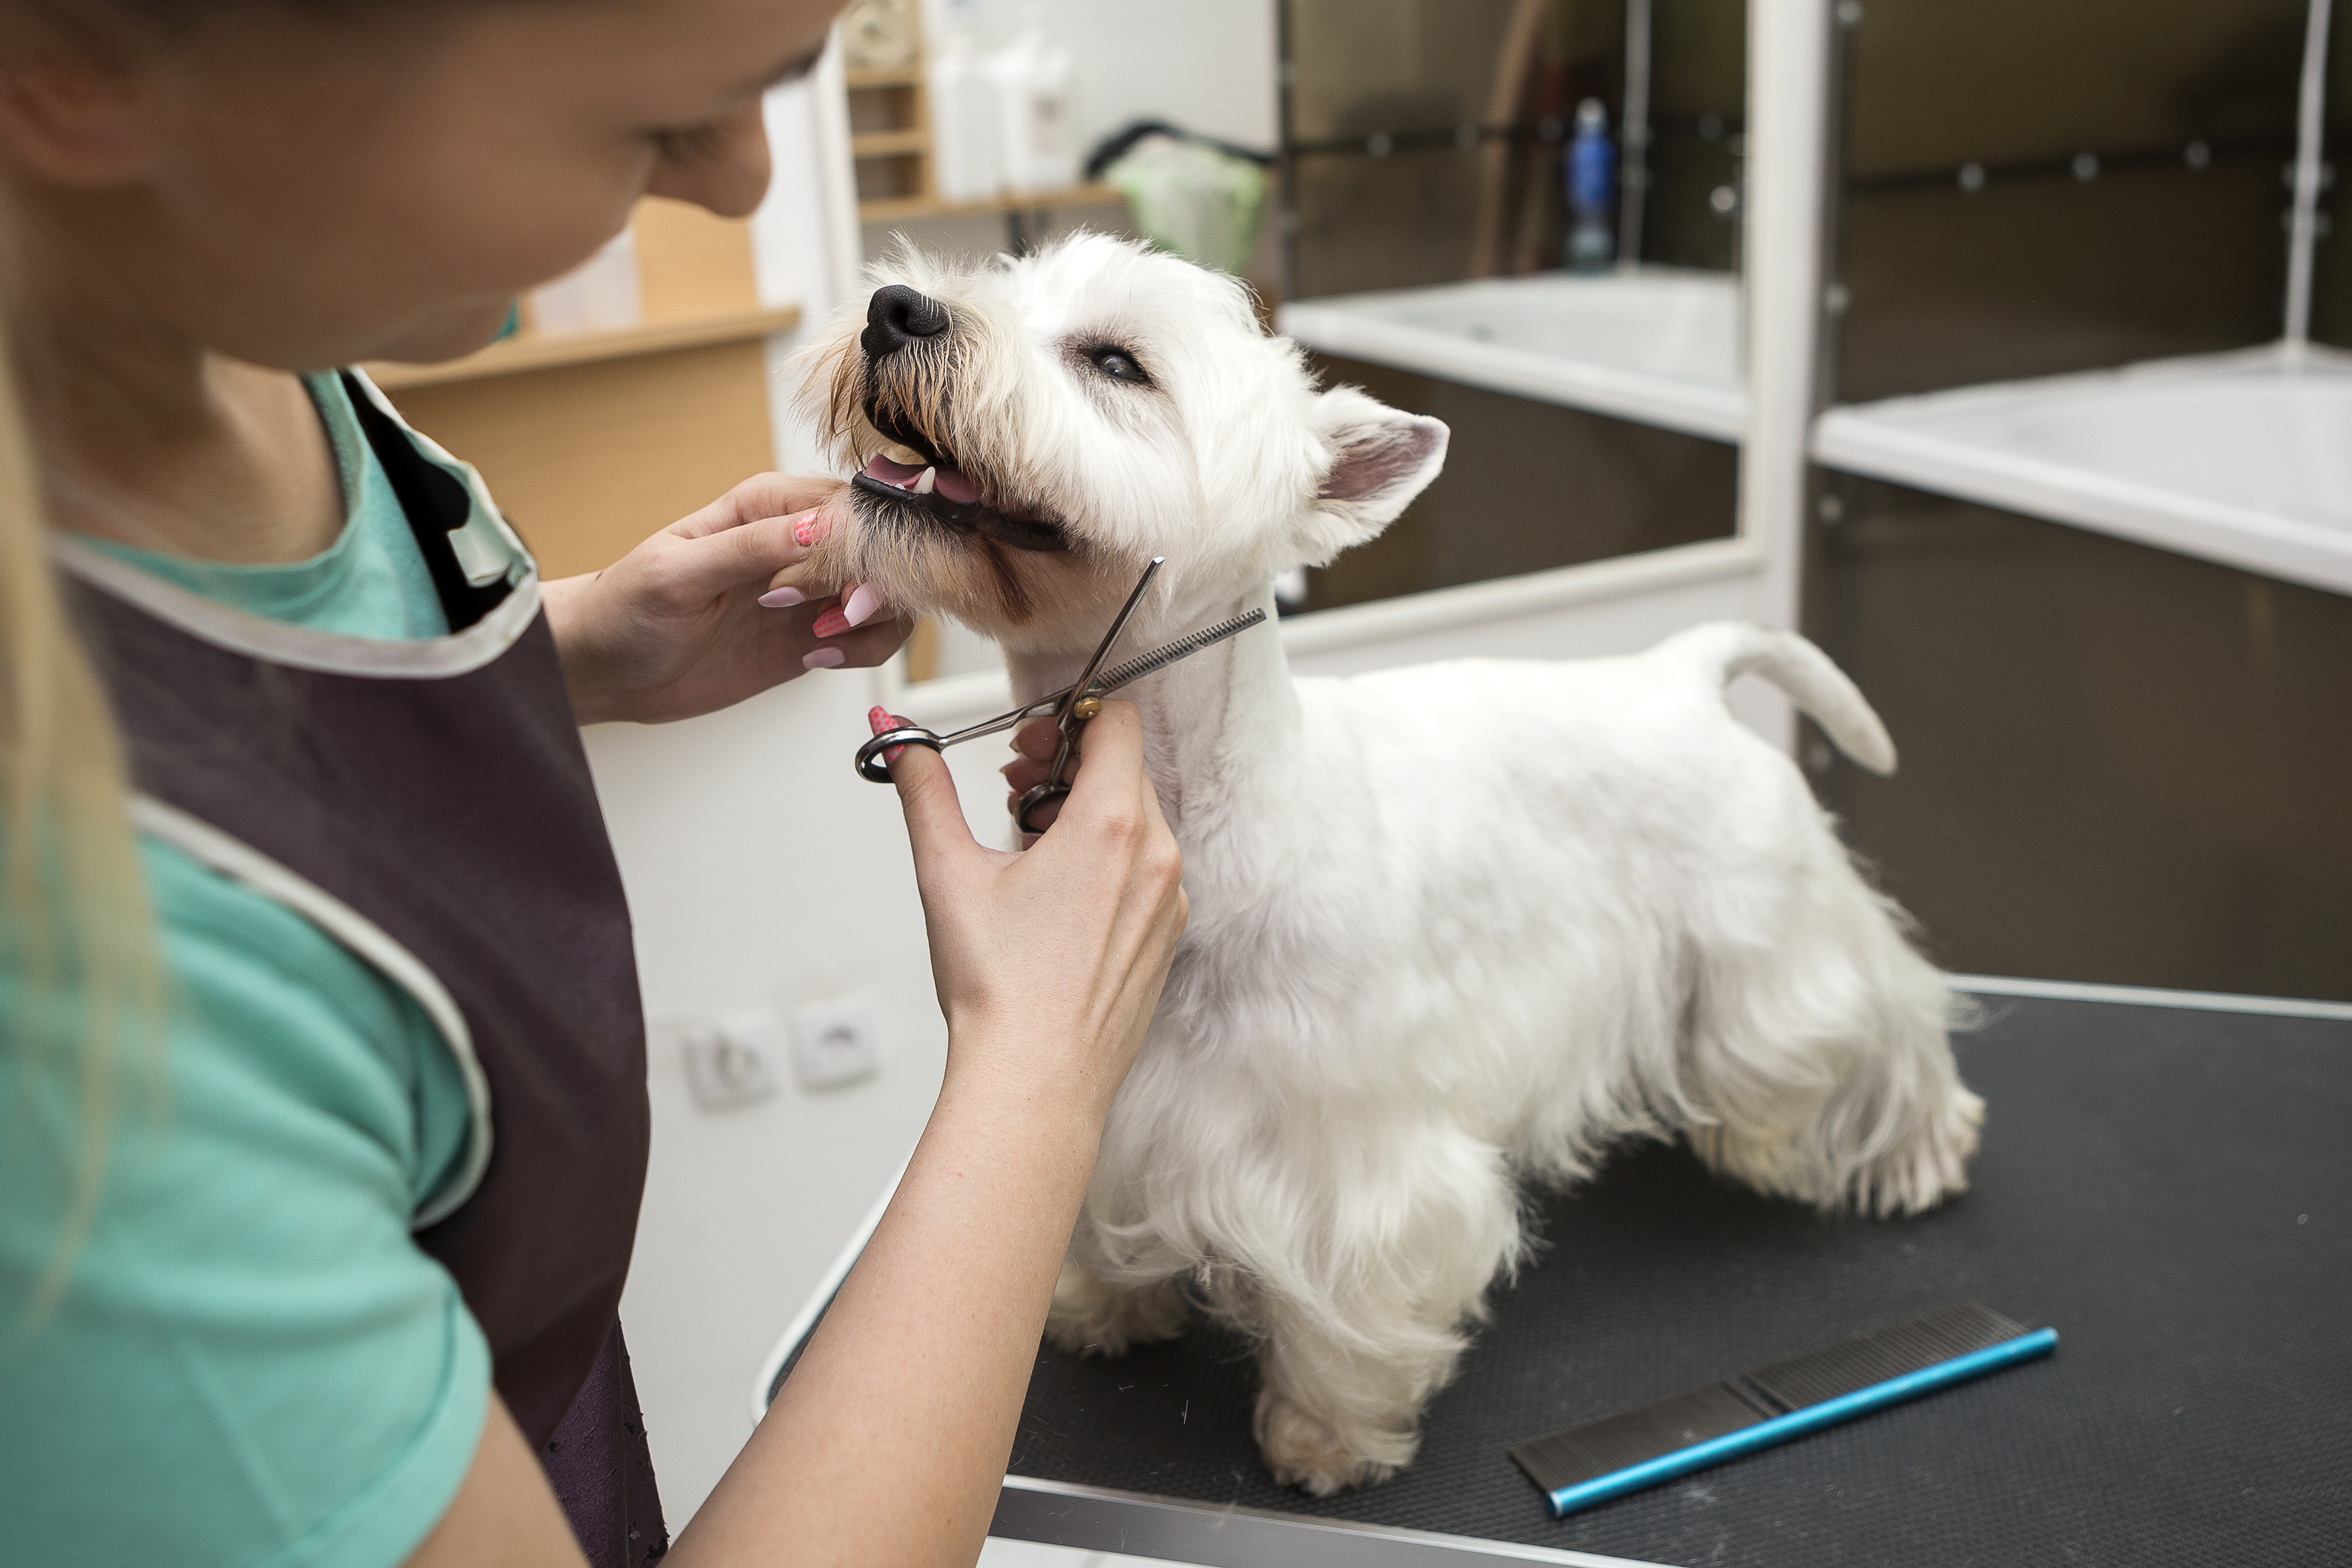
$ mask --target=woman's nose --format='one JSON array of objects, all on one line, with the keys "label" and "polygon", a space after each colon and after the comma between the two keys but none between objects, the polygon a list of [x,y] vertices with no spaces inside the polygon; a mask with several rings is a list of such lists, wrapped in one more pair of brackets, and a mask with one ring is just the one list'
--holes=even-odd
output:
[{"label": "woman's nose", "polygon": [[709,141],[688,157],[663,160],[656,165],[646,188],[648,194],[691,203],[730,220],[749,217],[763,201],[772,179],[772,161],[761,107],[755,104],[711,127]]}]

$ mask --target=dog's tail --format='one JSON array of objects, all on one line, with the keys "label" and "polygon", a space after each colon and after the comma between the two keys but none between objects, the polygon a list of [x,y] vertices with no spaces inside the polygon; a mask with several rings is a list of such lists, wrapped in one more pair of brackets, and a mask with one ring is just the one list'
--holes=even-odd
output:
[{"label": "dog's tail", "polygon": [[1741,674],[1758,674],[1785,693],[1801,711],[1817,722],[1843,753],[1872,772],[1885,776],[1896,770],[1896,751],[1885,727],[1855,686],[1820,648],[1795,633],[1754,623],[1725,622],[1705,625],[1679,634],[1661,644],[1656,651],[1691,662],[1719,688]]}]

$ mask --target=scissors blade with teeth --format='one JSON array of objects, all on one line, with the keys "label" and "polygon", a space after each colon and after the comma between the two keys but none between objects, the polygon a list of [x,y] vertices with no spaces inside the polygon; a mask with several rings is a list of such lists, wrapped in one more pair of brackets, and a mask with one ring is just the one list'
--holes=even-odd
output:
[{"label": "scissors blade with teeth", "polygon": [[1102,668],[1165,558],[1153,558],[1076,683],[1030,703],[944,736],[919,725],[903,725],[870,737],[856,752],[856,766],[860,776],[877,784],[890,782],[885,752],[912,743],[934,750],[1012,729],[1034,717],[1053,715],[1062,742],[1046,780],[1024,794],[1014,813],[1023,832],[1037,832],[1028,822],[1035,808],[1066,796],[1070,787],[1061,781],[1080,729],[1100,710],[1101,700],[1125,685],[1156,672],[1266,620],[1262,607],[1175,639],[1105,671]]}]

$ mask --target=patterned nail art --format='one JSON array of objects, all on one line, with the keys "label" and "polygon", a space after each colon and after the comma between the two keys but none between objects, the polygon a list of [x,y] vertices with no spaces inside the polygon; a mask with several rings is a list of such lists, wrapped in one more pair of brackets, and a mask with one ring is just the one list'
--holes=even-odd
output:
[{"label": "patterned nail art", "polygon": [[829,530],[829,520],[820,511],[804,518],[794,526],[793,534],[794,542],[803,548],[810,548],[820,542]]},{"label": "patterned nail art", "polygon": [[[889,730],[909,726],[910,721],[901,717],[891,714],[878,705],[869,710],[867,716],[872,734],[881,734]],[[886,764],[894,764],[903,754],[907,748],[903,745],[887,748],[883,754]]]},{"label": "patterned nail art", "polygon": [[837,605],[825,611],[813,623],[812,630],[818,637],[833,637],[847,632],[852,626],[840,607]]}]

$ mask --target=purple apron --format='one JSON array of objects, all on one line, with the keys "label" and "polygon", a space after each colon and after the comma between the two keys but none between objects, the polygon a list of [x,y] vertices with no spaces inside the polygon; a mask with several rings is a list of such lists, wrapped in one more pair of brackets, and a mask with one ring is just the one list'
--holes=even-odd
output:
[{"label": "purple apron", "polygon": [[126,735],[135,791],[273,861],[413,955],[463,1018],[451,1048],[478,1063],[489,1114],[473,1131],[479,1181],[446,1217],[427,1217],[416,1240],[450,1270],[490,1345],[496,1387],[532,1444],[594,1568],[633,1568],[662,1556],[668,1543],[618,1317],[649,1150],[643,1023],[626,903],[536,584],[520,563],[468,573],[457,537],[476,510],[467,484],[425,454],[363,383],[347,375],[354,406],[422,546],[454,634],[428,643],[375,643],[257,621],[83,551],[60,551],[77,615]]}]

